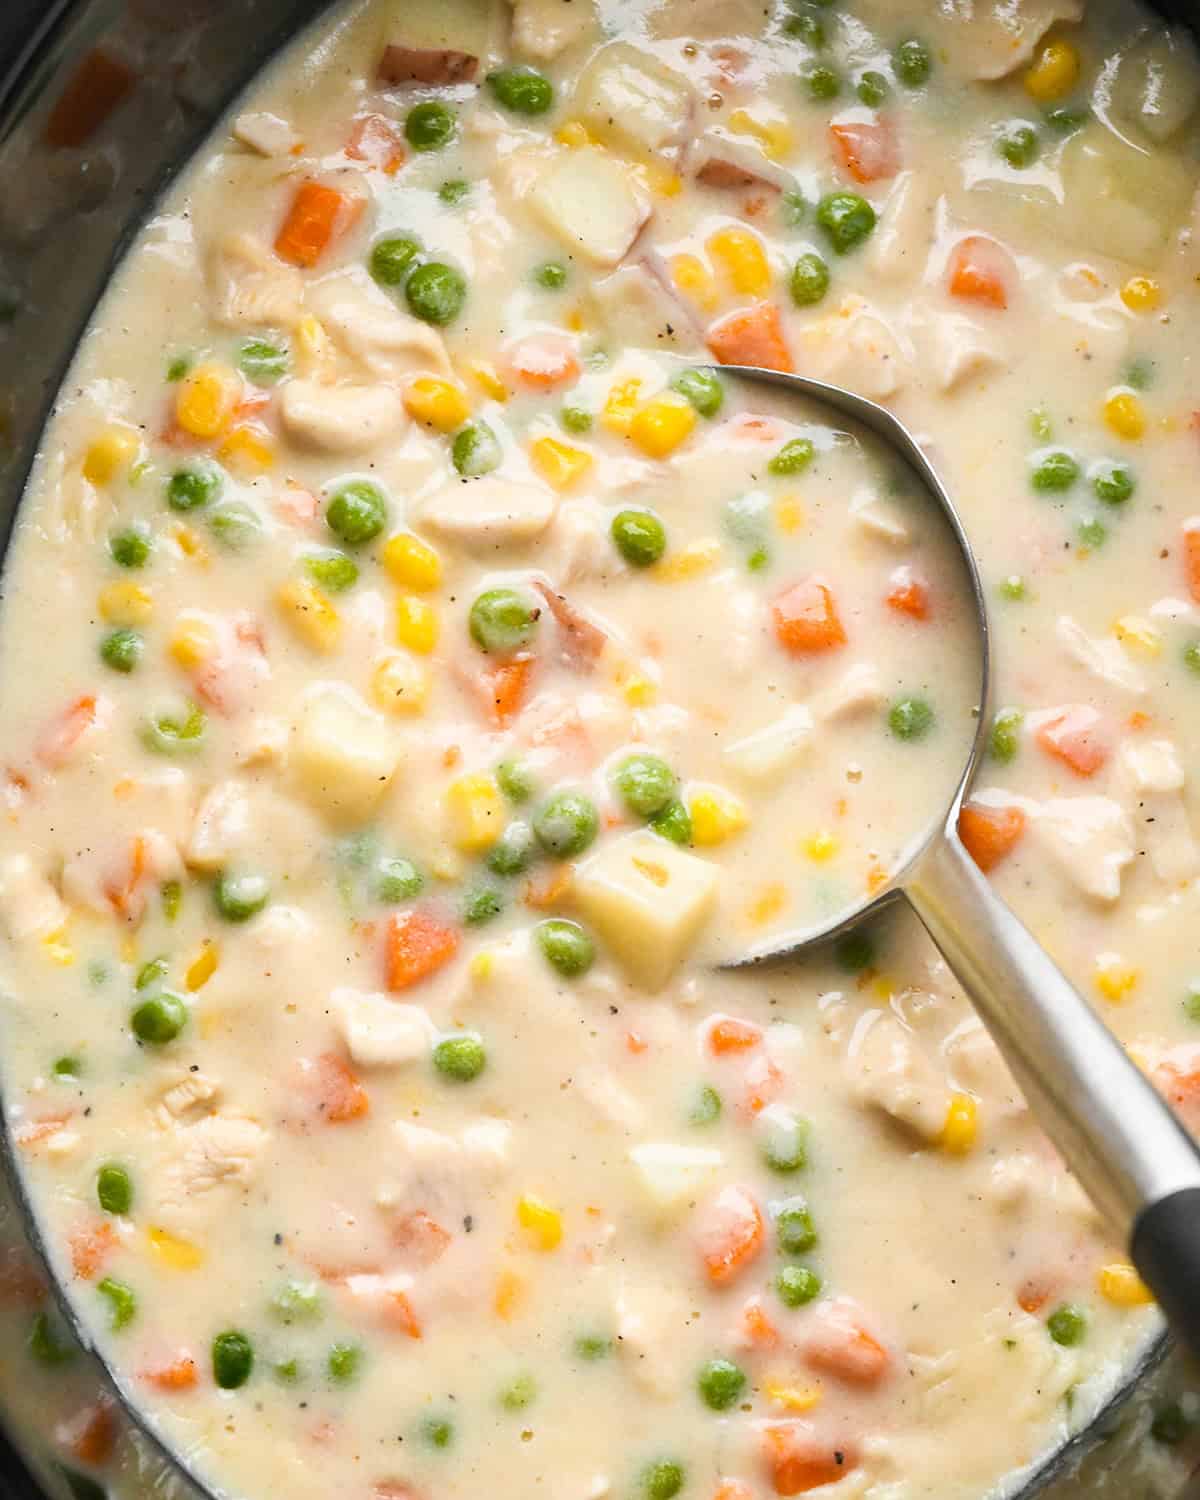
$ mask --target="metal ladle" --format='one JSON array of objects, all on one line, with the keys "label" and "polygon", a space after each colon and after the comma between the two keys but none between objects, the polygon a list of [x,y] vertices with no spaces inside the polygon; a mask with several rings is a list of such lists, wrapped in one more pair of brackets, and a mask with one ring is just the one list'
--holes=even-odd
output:
[{"label": "metal ladle", "polygon": [[809,378],[752,367],[722,366],[719,373],[807,398],[859,423],[899,457],[938,507],[957,547],[973,598],[980,663],[978,726],[965,764],[944,815],[881,890],[825,926],[734,962],[735,969],[799,956],[900,900],[914,911],[966,991],[1042,1125],[1107,1222],[1128,1241],[1133,1262],[1159,1303],[1174,1333],[1200,1358],[1200,1149],[1107,1027],[985,879],[957,834],[962,801],[975,773],[988,722],[990,636],[985,597],[969,540],[944,484],[908,429],[884,408],[847,390]]}]

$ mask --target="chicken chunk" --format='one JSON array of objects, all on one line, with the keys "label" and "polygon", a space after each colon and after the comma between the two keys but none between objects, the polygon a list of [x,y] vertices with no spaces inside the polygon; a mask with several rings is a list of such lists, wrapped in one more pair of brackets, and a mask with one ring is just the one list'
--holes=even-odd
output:
[{"label": "chicken chunk", "polygon": [[451,367],[442,336],[429,325],[401,311],[393,301],[372,284],[368,275],[361,268],[326,279],[309,290],[308,305],[340,348],[377,380],[396,381],[414,373],[450,374]]},{"label": "chicken chunk", "polygon": [[364,1067],[397,1065],[428,1057],[434,1038],[434,1029],[426,1012],[421,1006],[399,1003],[384,994],[364,992],[344,987],[334,990],[330,1002],[338,1028],[353,1062]]},{"label": "chicken chunk", "polygon": [[1146,689],[1143,673],[1131,660],[1117,639],[1090,637],[1080,624],[1070,616],[1063,615],[1056,620],[1055,632],[1058,642],[1070,658],[1099,680],[1134,695],[1141,695]]},{"label": "chicken chunk", "polygon": [[569,48],[584,39],[596,29],[598,18],[594,0],[512,0],[512,46],[518,54],[543,62],[552,61]]},{"label": "chicken chunk", "polygon": [[451,481],[421,502],[414,515],[417,525],[475,551],[486,552],[531,542],[548,529],[557,511],[557,497],[549,488],[530,482],[517,482],[490,475],[479,479]]},{"label": "chicken chunk", "polygon": [[263,243],[247,233],[240,232],[224,236],[216,245],[209,258],[208,276],[215,320],[230,328],[265,327],[294,328],[302,319],[303,278],[300,271],[279,261]]},{"label": "chicken chunk", "polygon": [[1106,903],[1115,902],[1120,894],[1122,870],[1132,861],[1134,854],[1133,828],[1125,809],[1114,799],[1101,796],[1084,796],[1055,799],[1043,803],[1033,824],[1033,831],[1059,868],[1084,895]]},{"label": "chicken chunk", "polygon": [[211,1215],[217,1207],[209,1201],[223,1188],[244,1189],[253,1182],[269,1133],[249,1118],[233,1114],[217,1113],[205,1115],[194,1123],[174,1126],[157,1216],[168,1226],[185,1230],[198,1215]]},{"label": "chicken chunk", "polygon": [[1146,743],[1130,742],[1123,747],[1120,756],[1120,770],[1134,806],[1134,817],[1156,873],[1162,879],[1173,883],[1189,880],[1200,871],[1200,851],[1193,832],[1183,796],[1185,779],[1183,767],[1174,743],[1164,738]]},{"label": "chicken chunk", "polygon": [[284,385],[280,399],[280,416],[286,432],[300,446],[319,453],[345,455],[369,452],[399,433],[407,420],[400,392],[387,385],[331,385],[304,379],[292,379]]},{"label": "chicken chunk", "polygon": [[298,143],[299,138],[287,121],[269,111],[244,113],[235,120],[232,133],[239,142],[258,155],[268,158],[287,155]]},{"label": "chicken chunk", "polygon": [[971,380],[1003,367],[1005,362],[992,335],[973,319],[955,313],[938,313],[931,319],[928,336],[929,350],[937,384],[943,394],[955,393]]},{"label": "chicken chunk", "polygon": [[852,1094],[861,1105],[880,1111],[929,1145],[937,1141],[944,1127],[949,1103],[949,1092],[945,1081],[921,1049],[916,1037],[893,1015],[873,1011],[860,1020],[851,1038],[844,1065]]},{"label": "chicken chunk", "polygon": [[233,856],[245,848],[250,836],[251,812],[248,791],[244,783],[231,779],[216,784],[205,793],[197,809],[191,831],[182,851],[186,863],[192,868],[212,873],[227,865]]},{"label": "chicken chunk", "polygon": [[28,854],[18,853],[6,857],[0,864],[0,918],[9,937],[18,941],[33,937],[44,937],[61,929],[67,919],[67,911],[55,888],[47,877],[39,871]]}]

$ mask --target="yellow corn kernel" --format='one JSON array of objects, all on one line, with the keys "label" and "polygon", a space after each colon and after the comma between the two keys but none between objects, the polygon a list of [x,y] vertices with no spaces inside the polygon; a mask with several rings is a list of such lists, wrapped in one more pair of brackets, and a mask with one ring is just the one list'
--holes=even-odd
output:
[{"label": "yellow corn kernel", "polygon": [[1122,617],[1115,622],[1114,633],[1123,645],[1155,657],[1161,653],[1163,641],[1161,631],[1149,621],[1142,617],[1130,615]]},{"label": "yellow corn kernel", "polygon": [[436,589],[441,582],[443,570],[440,557],[435,549],[411,533],[398,533],[385,543],[382,553],[383,564],[390,577],[401,587],[420,593]]},{"label": "yellow corn kernel", "polygon": [[693,792],[689,799],[689,810],[692,822],[693,843],[700,846],[714,846],[725,842],[743,831],[749,822],[749,815],[744,803],[734,795],[719,787],[707,787]]},{"label": "yellow corn kernel", "polygon": [[177,619],[168,647],[169,654],[180,667],[187,671],[192,671],[210,659],[216,652],[219,640],[217,628],[210,619],[195,612],[185,611]]},{"label": "yellow corn kernel", "polygon": [[774,510],[776,524],[780,530],[786,534],[795,534],[804,525],[805,515],[803,504],[796,495],[781,496],[775,503]]},{"label": "yellow corn kernel", "polygon": [[1097,958],[1095,969],[1095,983],[1101,994],[1112,1003],[1119,1003],[1126,999],[1138,985],[1140,976],[1138,970],[1124,962],[1116,953],[1104,953]]},{"label": "yellow corn kernel", "polygon": [[498,1317],[506,1321],[511,1320],[525,1299],[527,1288],[524,1278],[514,1271],[506,1268],[499,1273],[496,1279],[493,1297],[493,1308]]},{"label": "yellow corn kernel", "polygon": [[480,853],[490,848],[500,836],[505,822],[505,803],[496,781],[488,773],[472,773],[459,778],[448,787],[446,795],[446,805],[449,818],[449,837],[456,848],[463,853]]},{"label": "yellow corn kernel", "polygon": [[577,119],[573,119],[565,122],[555,133],[555,139],[559,144],[575,149],[596,143],[594,138],[583,122]]},{"label": "yellow corn kernel", "polygon": [[1135,275],[1127,280],[1120,291],[1121,298],[1126,307],[1135,312],[1148,312],[1157,309],[1161,303],[1162,297],[1160,284],[1154,278],[1143,275]]},{"label": "yellow corn kernel", "polygon": [[276,595],[276,603],[297,637],[317,651],[327,653],[337,648],[341,633],[341,621],[338,612],[325,593],[308,579],[295,579],[282,585]]},{"label": "yellow corn kernel", "polygon": [[99,595],[98,608],[103,618],[110,623],[128,626],[145,623],[151,616],[153,609],[153,598],[149,590],[140,585],[126,582],[118,582],[106,586]]},{"label": "yellow corn kernel", "polygon": [[212,439],[220,435],[229,424],[241,394],[242,386],[240,378],[234,370],[216,362],[205,362],[188,374],[180,385],[176,396],[175,415],[179,427],[193,436],[204,439]]},{"label": "yellow corn kernel", "polygon": [[431,679],[428,667],[406,653],[396,652],[384,656],[375,668],[372,678],[371,689],[374,700],[380,708],[393,715],[417,715],[423,712],[427,703]]},{"label": "yellow corn kernel", "polygon": [[534,1195],[526,1194],[519,1199],[516,1212],[518,1222],[531,1238],[538,1249],[547,1252],[555,1249],[561,1242],[563,1235],[562,1218],[560,1213]]},{"label": "yellow corn kernel", "polygon": [[714,311],[719,303],[719,293],[712,274],[705,264],[694,254],[682,253],[672,257],[669,264],[672,280],[677,290],[704,311]]},{"label": "yellow corn kernel", "polygon": [[747,923],[754,928],[764,926],[780,915],[787,905],[787,887],[777,882],[766,886],[748,908],[746,914]]},{"label": "yellow corn kernel", "polygon": [[839,845],[836,836],[827,830],[820,830],[804,839],[802,846],[803,851],[807,857],[815,862],[824,862],[829,860],[837,853]]},{"label": "yellow corn kernel", "polygon": [[885,974],[875,975],[871,983],[871,990],[878,1004],[890,1004],[897,992],[896,982],[889,976]]},{"label": "yellow corn kernel", "polygon": [[270,436],[262,429],[252,425],[241,425],[232,430],[221,444],[217,452],[218,457],[224,465],[236,473],[246,476],[267,472],[274,467],[277,457],[276,448]]},{"label": "yellow corn kernel", "polygon": [[43,949],[50,961],[60,966],[66,967],[74,964],[76,956],[74,948],[70,941],[67,926],[64,925],[42,938]]},{"label": "yellow corn kernel", "polygon": [[135,939],[130,935],[126,935],[122,940],[119,952],[121,963],[132,964],[136,962],[137,954],[137,947]]},{"label": "yellow corn kernel", "polygon": [[633,444],[649,457],[661,459],[670,455],[686,440],[696,426],[697,416],[695,408],[682,396],[668,393],[656,397],[643,406],[633,415],[628,434]]},{"label": "yellow corn kernel", "polygon": [[109,484],[120,471],[132,463],[140,449],[140,440],[131,429],[115,426],[109,427],[88,446],[82,465],[83,476],[92,484],[98,487]]},{"label": "yellow corn kernel", "polygon": [[734,288],[739,293],[757,296],[763,295],[770,289],[771,273],[765,249],[759,238],[747,229],[730,227],[716,232],[707,241],[708,251],[724,266]]},{"label": "yellow corn kernel", "polygon": [[760,141],[767,156],[776,161],[784,160],[792,152],[795,136],[790,125],[782,118],[763,120],[754,116],[744,109],[739,109],[732,112],[729,118],[729,129],[740,134],[748,134]]},{"label": "yellow corn kernel", "polygon": [[172,530],[172,535],[183,554],[202,565],[206,565],[210,560],[210,554],[197,532],[185,524],[179,523]]},{"label": "yellow corn kernel", "polygon": [[651,162],[641,169],[643,176],[650,191],[659,198],[671,198],[679,195],[684,182],[678,173],[661,163]]},{"label": "yellow corn kernel", "polygon": [[205,1262],[205,1253],[202,1248],[161,1228],[152,1227],[147,1230],[147,1240],[152,1254],[167,1269],[182,1271],[192,1271],[197,1269]]},{"label": "yellow corn kernel", "polygon": [[399,644],[420,655],[428,655],[434,650],[438,637],[438,623],[436,611],[429,603],[413,594],[408,593],[398,596],[396,610],[396,637]]},{"label": "yellow corn kernel", "polygon": [[1097,1287],[1101,1295],[1113,1305],[1125,1308],[1148,1305],[1155,1301],[1154,1295],[1141,1279],[1133,1265],[1126,1262],[1114,1262],[1101,1267],[1096,1275]]},{"label": "yellow corn kernel", "polygon": [[1104,403],[1103,414],[1106,425],[1116,435],[1128,441],[1136,441],[1143,435],[1146,424],[1144,409],[1138,395],[1127,391],[1116,391]]},{"label": "yellow corn kernel", "polygon": [[185,987],[190,992],[196,992],[204,986],[217,970],[219,963],[219,949],[213,941],[205,939],[199,952],[185,972]]},{"label": "yellow corn kernel", "polygon": [[966,1155],[974,1148],[978,1134],[978,1109],[976,1100],[966,1093],[955,1093],[950,1100],[940,1138],[941,1148],[952,1155]]},{"label": "yellow corn kernel", "polygon": [[691,543],[676,553],[656,564],[649,570],[654,577],[667,582],[685,581],[696,578],[711,570],[721,555],[721,543],[714,539],[706,539]]},{"label": "yellow corn kernel", "polygon": [[583,331],[587,325],[585,316],[581,308],[575,307],[568,312],[565,318],[565,324],[570,331],[578,333]]},{"label": "yellow corn kernel", "polygon": [[639,378],[632,377],[616,383],[610,390],[601,413],[601,419],[605,426],[617,433],[624,435],[628,433],[639,398],[642,382]]},{"label": "yellow corn kernel", "polygon": [[451,432],[464,424],[470,414],[470,404],[463,388],[443,379],[425,376],[412,380],[405,388],[403,398],[405,408],[415,421],[444,433]]},{"label": "yellow corn kernel", "polygon": [[492,978],[495,971],[495,957],[493,953],[485,950],[477,953],[472,957],[469,966],[469,975],[473,982],[486,985]]},{"label": "yellow corn kernel", "polygon": [[593,457],[588,451],[571,446],[551,437],[544,437],[536,440],[531,446],[530,457],[534,467],[548,483],[560,490],[570,487],[586,473],[593,463]]},{"label": "yellow corn kernel", "polygon": [[1022,78],[1027,94],[1041,103],[1048,103],[1065,96],[1074,88],[1080,74],[1080,57],[1074,46],[1062,39],[1051,39],[1044,44]]},{"label": "yellow corn kernel", "polygon": [[621,690],[626,702],[633,707],[643,707],[652,705],[657,699],[658,691],[657,684],[650,678],[640,675],[633,675],[626,679]]},{"label": "yellow corn kernel", "polygon": [[811,1410],[819,1404],[822,1398],[822,1392],[819,1386],[805,1387],[798,1387],[782,1383],[768,1382],[766,1388],[767,1395],[772,1402],[786,1410],[799,1413]]},{"label": "yellow corn kernel", "polygon": [[472,359],[467,366],[468,370],[482,390],[492,399],[499,403],[505,403],[510,395],[506,386],[493,365],[488,361],[480,359]]},{"label": "yellow corn kernel", "polygon": [[464,871],[464,863],[461,857],[453,850],[443,846],[428,856],[429,868],[435,878],[449,884],[462,879]]},{"label": "yellow corn kernel", "polygon": [[325,362],[330,353],[330,341],[323,324],[314,315],[303,318],[297,328],[295,343],[296,367],[301,374],[311,374]]},{"label": "yellow corn kernel", "polygon": [[869,894],[874,894],[887,884],[890,877],[889,872],[877,861],[873,861],[868,870],[866,878],[866,888]]}]

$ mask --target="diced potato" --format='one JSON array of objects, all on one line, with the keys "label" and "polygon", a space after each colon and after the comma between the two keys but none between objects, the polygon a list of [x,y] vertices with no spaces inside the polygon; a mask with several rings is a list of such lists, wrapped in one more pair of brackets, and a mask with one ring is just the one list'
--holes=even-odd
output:
[{"label": "diced potato", "polygon": [[503,830],[506,815],[504,800],[495,779],[486,773],[476,773],[461,777],[451,784],[446,793],[446,809],[449,826],[448,832],[451,843],[463,853],[480,853],[493,846]]},{"label": "diced potato", "polygon": [[364,992],[344,987],[333,990],[331,1005],[338,1028],[353,1062],[360,1066],[394,1066],[426,1058],[434,1039],[434,1028],[425,1010],[418,1005],[398,1003],[385,994]]},{"label": "diced potato", "polygon": [[628,1152],[648,1206],[655,1217],[661,1220],[673,1219],[689,1208],[704,1191],[723,1161],[722,1153],[715,1149],[664,1143],[647,1143],[635,1147]]},{"label": "diced potato", "polygon": [[683,140],[694,109],[694,93],[685,78],[629,42],[616,42],[600,50],[580,78],[575,91],[575,112],[596,137],[617,142],[646,156],[660,156],[678,148]]},{"label": "diced potato", "polygon": [[519,54],[542,61],[551,61],[586,36],[598,24],[594,0],[578,0],[564,5],[561,0],[513,0],[512,38],[514,48]]},{"label": "diced potato", "polygon": [[627,253],[650,214],[649,204],[636,188],[629,167],[594,146],[558,152],[543,171],[529,196],[530,206],[546,227],[563,241],[568,250],[599,266],[616,266]]},{"label": "diced potato", "polygon": [[448,483],[421,503],[417,520],[423,528],[467,547],[489,550],[533,541],[547,529],[555,515],[558,503],[556,495],[550,490],[534,483],[520,483],[489,475],[465,484],[459,480]]},{"label": "diced potato", "polygon": [[367,451],[394,435],[406,418],[401,397],[393,388],[383,385],[354,385],[334,386],[303,379],[292,379],[284,385],[280,401],[280,418],[289,436],[301,446],[317,452],[342,455]]},{"label": "diced potato", "polygon": [[1169,236],[1189,211],[1194,188],[1188,168],[1178,159],[1160,151],[1151,157],[1105,129],[1092,127],[1080,132],[1064,149],[1061,168],[1065,212],[1058,216],[1062,234],[1090,252],[1123,260],[1143,269],[1158,263]]},{"label": "diced potato", "polygon": [[661,989],[695,943],[716,902],[720,873],[709,863],[679,849],[645,829],[614,839],[576,871],[574,895],[581,912],[633,979],[651,990]]},{"label": "diced potato", "polygon": [[900,514],[871,488],[863,487],[856,491],[851,499],[849,509],[853,521],[863,532],[898,546],[906,545],[911,539],[911,534]]},{"label": "diced potato", "polygon": [[334,819],[354,823],[365,821],[372,814],[387,791],[397,767],[398,750],[384,719],[370,709],[351,689],[326,684],[309,696],[293,731],[290,763],[298,788],[316,808]]},{"label": "diced potato", "polygon": [[234,123],[232,133],[239,142],[258,155],[268,158],[287,155],[299,142],[299,138],[287,121],[272,113],[264,111],[245,113],[238,116]]},{"label": "diced potato", "polygon": [[1200,100],[1200,69],[1194,44],[1180,31],[1156,29],[1120,59],[1112,89],[1112,109],[1119,119],[1140,129],[1156,143],[1163,143],[1179,132],[1195,112]]},{"label": "diced potato", "polygon": [[772,781],[785,775],[805,754],[811,742],[814,729],[813,715],[806,705],[795,704],[773,723],[737,741],[725,749],[725,756],[746,778],[758,782]]},{"label": "diced potato", "polygon": [[840,720],[876,708],[883,700],[883,686],[879,670],[872,662],[859,662],[854,664],[836,681],[820,691],[809,702],[815,718],[820,722]]}]

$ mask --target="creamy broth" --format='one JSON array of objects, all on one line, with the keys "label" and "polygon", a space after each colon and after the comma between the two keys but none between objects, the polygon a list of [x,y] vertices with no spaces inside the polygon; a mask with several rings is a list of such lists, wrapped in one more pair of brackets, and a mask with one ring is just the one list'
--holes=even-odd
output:
[{"label": "creamy broth", "polygon": [[[741,2],[463,4],[337,10],[243,98],[148,225],[89,331],[49,429],[7,573],[0,650],[7,816],[0,828],[9,1121],[63,1280],[134,1400],[221,1494],[382,1499],[471,1492],[737,1500],[814,1491],[844,1500],[976,1500],[1087,1420],[1158,1322],[1144,1289],[1047,1143],[943,964],[899,913],[790,971],[735,976],[713,960],[830,918],[880,888],[948,797],[976,728],[978,661],[956,555],[914,485],[867,439],[710,370],[710,360],[791,366],[887,402],[922,436],[960,504],[990,592],[999,685],[987,756],[960,829],[977,860],[1185,1114],[1200,1096],[1191,926],[1200,860],[1190,817],[1200,551],[1191,521],[1196,60],[1127,8],[1030,3],[962,19],[871,3],[773,10]],[[60,1333],[48,1310],[31,1311],[30,1361],[52,1367]]]}]

